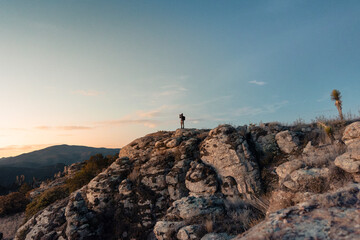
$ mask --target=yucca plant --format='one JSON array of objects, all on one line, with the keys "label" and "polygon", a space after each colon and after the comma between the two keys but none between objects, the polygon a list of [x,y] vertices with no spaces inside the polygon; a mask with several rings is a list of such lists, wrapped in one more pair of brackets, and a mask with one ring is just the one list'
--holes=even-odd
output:
[{"label": "yucca plant", "polygon": [[335,140],[333,132],[333,128],[332,127],[327,125],[324,123],[319,121],[318,124],[319,126],[323,128],[324,131],[331,141],[332,144]]},{"label": "yucca plant", "polygon": [[339,113],[340,119],[343,120],[342,107],[341,95],[340,91],[339,91],[335,89],[331,92],[331,98],[334,102],[335,100],[335,106],[336,106]]}]

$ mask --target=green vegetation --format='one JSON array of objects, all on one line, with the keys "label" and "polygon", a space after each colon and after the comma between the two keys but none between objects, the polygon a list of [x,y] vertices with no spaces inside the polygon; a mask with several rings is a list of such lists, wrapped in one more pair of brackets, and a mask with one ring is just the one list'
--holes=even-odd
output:
[{"label": "green vegetation", "polygon": [[[31,203],[26,206],[26,218],[29,219],[29,218],[56,201],[68,197],[70,193],[80,188],[85,185],[105,168],[109,166],[113,162],[117,159],[117,153],[116,155],[104,157],[101,153],[93,156],[88,160],[86,160],[83,168],[72,177],[68,179],[64,185],[51,188],[45,191],[35,198]],[[25,190],[26,186],[23,187]]]},{"label": "green vegetation", "polygon": [[340,119],[343,120],[342,107],[341,95],[340,91],[339,91],[335,89],[331,92],[331,96],[330,94],[332,100],[335,101],[335,106],[336,106],[339,113]]},{"label": "green vegetation", "polygon": [[25,183],[21,185],[18,191],[19,192],[25,195],[27,195],[28,192],[32,190],[32,188],[29,184],[25,182]]},{"label": "green vegetation", "polygon": [[45,191],[31,202],[31,203],[26,206],[26,218],[28,219],[39,211],[45,208],[56,201],[60,199],[62,199],[68,196],[69,194],[68,190],[66,186],[59,186],[47,190]]},{"label": "green vegetation", "polygon": [[117,156],[117,155],[113,156],[109,156],[105,157],[101,154],[97,154],[97,155],[91,157],[89,160],[85,161],[85,166],[71,178],[67,180],[66,184],[68,188],[70,193],[80,188],[85,185],[105,168],[109,166],[110,164],[116,160]]},{"label": "green vegetation", "polygon": [[13,192],[5,196],[0,196],[0,216],[21,212],[25,210],[26,206],[29,202],[30,201],[26,198],[25,194],[17,192]]},{"label": "green vegetation", "polygon": [[333,143],[335,139],[334,136],[334,132],[332,127],[327,125],[326,124],[322,122],[318,122],[318,125],[323,128],[324,131],[327,135],[331,141],[331,143]]}]

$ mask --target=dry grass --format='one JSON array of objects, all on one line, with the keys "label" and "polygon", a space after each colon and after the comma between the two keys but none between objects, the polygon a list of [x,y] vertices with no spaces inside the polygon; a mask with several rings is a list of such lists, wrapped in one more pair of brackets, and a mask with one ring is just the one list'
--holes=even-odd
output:
[{"label": "dry grass", "polygon": [[140,172],[140,166],[134,166],[133,170],[132,171],[128,176],[127,178],[131,181],[133,182],[137,182],[139,180]]},{"label": "dry grass", "polygon": [[326,186],[330,191],[336,190],[348,184],[348,183],[353,181],[353,179],[352,175],[339,168],[332,162],[328,167],[330,171],[328,177],[327,182],[327,186]]},{"label": "dry grass", "polygon": [[269,205],[268,212],[274,212],[278,210],[286,208],[291,206],[294,205],[293,199],[295,194],[290,192],[287,192],[279,190],[277,191],[275,191],[272,193]]},{"label": "dry grass", "polygon": [[346,151],[346,147],[344,145],[340,145],[336,144],[337,145],[328,145],[320,147],[314,152],[311,151],[305,155],[303,155],[302,159],[305,164],[310,167],[320,168],[323,167],[330,166],[336,158],[337,157],[342,154]]},{"label": "dry grass", "polygon": [[214,221],[211,219],[206,219],[205,222],[205,228],[208,233],[210,233],[214,231]]}]

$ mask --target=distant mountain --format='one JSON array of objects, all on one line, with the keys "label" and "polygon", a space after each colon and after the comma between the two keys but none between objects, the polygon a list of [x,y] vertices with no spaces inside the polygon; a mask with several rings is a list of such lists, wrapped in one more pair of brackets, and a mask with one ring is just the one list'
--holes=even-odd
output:
[{"label": "distant mountain", "polygon": [[64,166],[83,161],[88,159],[95,154],[112,155],[117,154],[120,149],[99,148],[95,148],[83,146],[58,145],[39,150],[13,157],[1,158],[0,161],[0,186],[7,186],[15,182],[16,176],[20,175],[24,175],[26,181],[30,181],[34,177],[42,179],[51,177],[56,173],[63,170]]}]

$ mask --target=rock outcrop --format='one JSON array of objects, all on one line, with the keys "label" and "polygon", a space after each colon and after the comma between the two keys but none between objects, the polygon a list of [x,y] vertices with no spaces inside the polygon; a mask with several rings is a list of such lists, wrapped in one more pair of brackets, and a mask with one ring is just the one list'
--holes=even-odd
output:
[{"label": "rock outcrop", "polygon": [[360,122],[356,122],[351,124],[345,128],[343,137],[342,139],[345,143],[347,147],[345,153],[337,157],[335,161],[335,165],[347,172],[352,174],[355,181],[360,183]]},{"label": "rock outcrop", "polygon": [[230,176],[234,178],[238,186],[238,190],[241,195],[240,198],[251,198],[251,194],[259,194],[261,191],[261,187],[259,167],[245,134],[229,125],[222,125],[210,131],[208,136],[201,145],[201,160],[215,168],[221,178]]},{"label": "rock outcrop", "polygon": [[240,240],[286,239],[339,239],[348,240],[359,239],[360,233],[360,184],[353,184],[334,192],[326,194],[316,195],[307,201],[292,207],[280,210],[274,213],[270,214],[266,220],[260,223],[244,234],[233,239]]},{"label": "rock outcrop", "polygon": [[299,144],[299,140],[297,136],[293,133],[286,130],[287,131],[278,132],[280,133],[276,134],[275,138],[280,149],[285,153],[289,154],[294,151],[297,150],[298,150]]},{"label": "rock outcrop", "polygon": [[[161,131],[135,140],[120,150],[118,159],[79,190],[75,191],[67,198],[56,202],[33,216],[18,231],[15,239],[125,239],[161,239],[165,240],[180,239],[265,239],[269,236],[275,239],[295,239],[299,236],[325,239],[336,237],[340,239],[347,234],[353,237],[357,235],[360,222],[359,215],[359,185],[354,183],[336,192],[338,188],[355,180],[358,173],[356,166],[359,147],[356,127],[350,125],[344,136],[347,147],[337,144],[319,144],[318,131],[308,126],[300,129],[282,126],[276,123],[247,127],[235,127],[228,125],[221,125],[211,130],[179,129],[173,132]],[[335,222],[335,233],[328,226]],[[353,226],[347,226],[351,219]],[[243,236],[238,235],[249,229]],[[310,226],[315,226],[314,230],[310,230]]]}]

